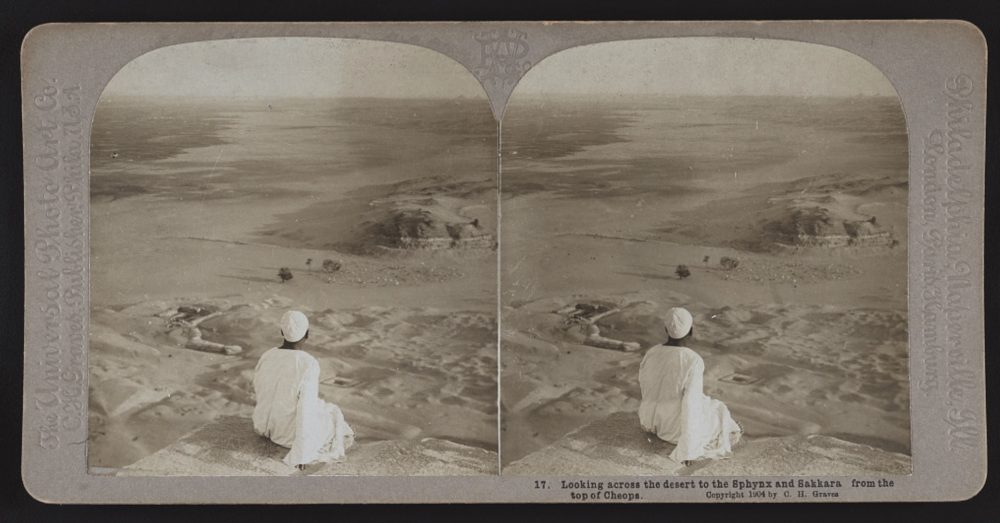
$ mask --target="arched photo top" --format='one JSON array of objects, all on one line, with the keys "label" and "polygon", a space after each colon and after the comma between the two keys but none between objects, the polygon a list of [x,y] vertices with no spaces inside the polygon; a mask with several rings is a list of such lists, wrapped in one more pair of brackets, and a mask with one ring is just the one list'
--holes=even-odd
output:
[{"label": "arched photo top", "polygon": [[[908,284],[909,197],[908,138],[898,96],[882,73],[860,57],[831,47],[780,40],[687,37],[610,42],[569,49],[539,62],[515,89],[502,126],[501,316],[507,352],[500,380],[505,412],[502,472],[512,475],[795,475],[807,469],[819,476],[911,474]],[[845,451],[828,460],[799,445],[803,435]],[[566,393],[553,402],[543,395],[554,389],[598,391],[597,396]],[[758,460],[773,444],[785,449],[776,459]],[[521,340],[557,347],[543,352]]]},{"label": "arched photo top", "polygon": [[[478,81],[458,63],[434,50],[386,41],[310,38],[256,38],[179,44],[150,52],[125,65],[108,85],[95,112],[90,155],[90,348],[92,394],[86,458],[94,474],[151,476],[327,474],[345,476],[490,475],[498,469],[496,378],[496,149],[498,127]],[[121,372],[121,324],[143,339],[144,360]],[[403,351],[416,372],[383,372]],[[205,387],[220,364],[231,378],[219,391]],[[290,340],[285,318],[294,309],[297,324],[310,332]],[[190,398],[211,397],[213,403],[201,403],[199,414],[191,417]],[[472,361],[476,364],[440,371],[450,361]],[[165,424],[143,417],[153,407]],[[394,392],[353,400],[374,389]],[[403,456],[397,463],[376,458],[387,454]],[[198,447],[196,458],[174,458]],[[365,346],[342,343],[346,334]],[[411,421],[434,419],[448,423],[420,424]],[[301,400],[280,393],[301,390]]]},{"label": "arched photo top", "polygon": [[662,96],[789,96],[812,97],[867,96],[898,97],[889,79],[870,62],[850,52],[824,45],[784,40],[728,37],[680,37],[614,41],[574,47],[546,57],[525,74],[514,90],[511,99],[557,96],[603,97]]},{"label": "arched photo top", "polygon": [[109,82],[101,97],[144,96],[254,98],[283,97],[305,98],[354,97],[377,98],[466,98],[485,99],[486,95],[478,81],[458,62],[434,50],[410,44],[373,40],[306,37],[267,37],[202,41],[166,46],[137,57],[123,67]]}]

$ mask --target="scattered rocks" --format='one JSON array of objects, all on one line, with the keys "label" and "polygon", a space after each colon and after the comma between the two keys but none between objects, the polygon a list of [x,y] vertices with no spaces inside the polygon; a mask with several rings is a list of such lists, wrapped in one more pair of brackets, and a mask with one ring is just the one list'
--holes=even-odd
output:
[{"label": "scattered rocks", "polygon": [[239,345],[223,344],[203,339],[203,332],[198,326],[205,321],[220,315],[225,312],[217,307],[210,305],[181,305],[176,308],[176,313],[170,315],[169,326],[171,331],[179,331],[185,340],[184,345],[188,349],[232,355],[239,354],[244,350]]},{"label": "scattered rocks", "polygon": [[638,351],[641,347],[637,342],[623,341],[603,336],[596,322],[608,316],[619,313],[620,309],[607,304],[582,302],[556,311],[566,317],[564,324],[568,329],[580,324],[584,330],[584,344],[599,348],[628,352]]}]

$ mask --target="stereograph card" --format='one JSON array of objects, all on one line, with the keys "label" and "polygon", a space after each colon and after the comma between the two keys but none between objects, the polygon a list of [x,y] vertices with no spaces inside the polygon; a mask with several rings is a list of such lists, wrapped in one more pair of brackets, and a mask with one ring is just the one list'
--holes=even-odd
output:
[{"label": "stereograph card", "polygon": [[956,500],[976,495],[986,477],[983,275],[986,44],[977,27],[961,21],[791,22],[182,23],[50,24],[32,29],[22,45],[25,219],[25,334],[23,480],[33,497],[56,503],[769,502]]}]

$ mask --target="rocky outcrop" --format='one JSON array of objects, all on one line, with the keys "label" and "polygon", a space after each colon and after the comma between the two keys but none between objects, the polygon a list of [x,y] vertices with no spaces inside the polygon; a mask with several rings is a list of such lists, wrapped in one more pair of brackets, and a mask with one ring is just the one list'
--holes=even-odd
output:
[{"label": "rocky outcrop", "polygon": [[644,432],[640,426],[636,412],[619,412],[582,427],[547,446],[507,465],[503,470],[503,475],[608,475],[680,475],[684,468],[682,464],[670,460],[669,455],[674,446]]},{"label": "rocky outcrop", "polygon": [[230,416],[220,418],[183,437],[174,443],[122,469],[107,471],[122,476],[269,476],[310,475],[421,476],[495,474],[497,469],[497,453],[437,438],[412,440],[359,441],[347,451],[347,455],[341,462],[312,465],[301,471],[281,462],[288,450],[254,433],[251,420],[243,417]]},{"label": "rocky outcrop", "polygon": [[876,216],[862,221],[843,217],[822,206],[800,206],[781,219],[766,222],[763,228],[772,238],[776,245],[786,247],[816,247],[830,249],[852,247],[893,247],[898,243],[890,232],[881,228],[877,223]]},{"label": "rocky outcrop", "polygon": [[668,458],[674,446],[642,431],[636,412],[619,412],[585,426],[563,437],[552,444],[513,462],[502,470],[505,475],[649,475],[760,476],[765,475],[798,476],[907,474],[911,472],[911,457],[823,435],[800,435],[762,438],[744,437],[728,459],[696,461],[687,467]]},{"label": "rocky outcrop", "polygon": [[179,330],[187,340],[183,345],[189,349],[207,352],[214,352],[229,355],[240,354],[244,350],[238,345],[224,344],[203,339],[202,330],[198,327],[203,322],[221,315],[225,312],[212,305],[183,305],[178,307],[176,313],[170,315],[169,324],[172,331]]},{"label": "rocky outcrop", "polygon": [[584,336],[583,343],[593,347],[626,352],[633,352],[638,350],[642,347],[636,342],[619,340],[601,335],[600,327],[597,322],[606,317],[620,313],[621,309],[617,307],[599,303],[590,303],[582,302],[561,309],[555,312],[565,317],[564,324],[568,329],[578,325],[582,328]]},{"label": "rocky outcrop", "polygon": [[478,220],[465,220],[439,209],[412,208],[395,211],[375,226],[377,242],[380,246],[405,249],[492,248],[495,242],[494,235],[484,232]]}]

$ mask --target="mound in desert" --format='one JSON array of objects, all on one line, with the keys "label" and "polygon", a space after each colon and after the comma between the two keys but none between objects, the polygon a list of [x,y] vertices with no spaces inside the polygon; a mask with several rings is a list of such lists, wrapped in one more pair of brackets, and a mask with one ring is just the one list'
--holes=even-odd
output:
[{"label": "mound in desert", "polygon": [[391,185],[384,196],[370,201],[354,240],[368,251],[381,249],[428,250],[459,249],[486,250],[495,248],[495,215],[492,211],[490,198],[495,197],[495,186],[490,186],[490,180],[459,180],[435,177],[427,180],[413,180]]},{"label": "mound in desert", "polygon": [[266,243],[335,251],[365,256],[424,251],[463,251],[467,254],[487,253],[496,248],[495,185],[484,179],[449,180],[441,177],[428,178],[365,188],[354,193],[346,200],[319,203],[283,217],[279,223],[271,224],[258,231],[258,236]]},{"label": "mound in desert", "polygon": [[899,244],[890,231],[884,229],[878,224],[875,215],[868,218],[857,218],[834,207],[811,202],[795,201],[776,212],[764,220],[761,229],[767,236],[773,246],[788,247],[817,247],[830,249],[850,247],[892,247]]},{"label": "mound in desert", "polygon": [[725,194],[704,203],[694,203],[688,210],[679,210],[669,223],[654,230],[656,238],[692,247],[712,247],[733,249],[744,254],[769,255],[803,255],[796,258],[822,257],[828,254],[869,256],[889,253],[905,248],[906,228],[906,183],[892,178],[866,178],[864,173],[839,173],[829,176],[814,176],[788,181],[780,181],[734,194]]},{"label": "mound in desert", "polygon": [[484,230],[478,219],[469,219],[458,215],[440,206],[428,206],[387,211],[383,217],[372,224],[372,235],[377,245],[394,248],[409,249],[488,248],[495,244],[494,236]]}]

